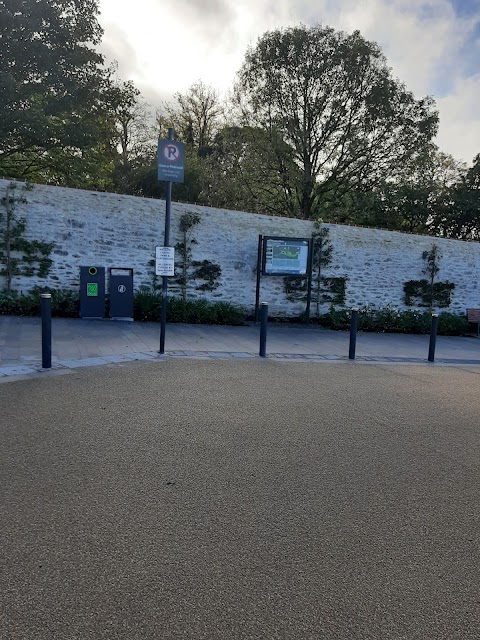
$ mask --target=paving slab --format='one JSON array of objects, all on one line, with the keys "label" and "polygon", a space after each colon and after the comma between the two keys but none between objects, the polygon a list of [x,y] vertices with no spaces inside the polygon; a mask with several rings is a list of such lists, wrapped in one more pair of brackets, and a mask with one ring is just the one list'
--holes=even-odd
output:
[{"label": "paving slab", "polygon": [[[158,360],[160,327],[158,323],[144,323],[136,322],[120,323],[107,320],[91,320],[54,318],[52,322],[52,361],[64,367],[92,366],[129,360]],[[166,334],[166,356],[200,358],[250,358],[258,355],[259,341],[259,326],[252,324],[240,327],[175,324],[168,324]],[[267,356],[281,360],[296,360],[300,359],[337,361],[347,359],[349,344],[349,333],[344,331],[330,331],[314,325],[296,325],[272,323],[268,327]],[[27,318],[0,316],[0,375],[21,375],[14,373],[18,367],[37,368],[41,365],[41,329],[40,318]],[[364,362],[381,362],[426,363],[430,337],[423,335],[378,334],[358,332],[356,358]],[[438,336],[435,361],[442,365],[469,364],[475,366],[480,364],[480,341],[475,337],[458,337]]]}]

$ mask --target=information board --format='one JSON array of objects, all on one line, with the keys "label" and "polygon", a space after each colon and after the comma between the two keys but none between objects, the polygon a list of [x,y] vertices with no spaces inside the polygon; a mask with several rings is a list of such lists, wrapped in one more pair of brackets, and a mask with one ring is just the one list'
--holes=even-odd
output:
[{"label": "information board", "polygon": [[155,272],[157,276],[175,276],[175,263],[174,265],[175,257],[175,251],[173,247],[156,247],[156,258],[155,262],[156,270]]},{"label": "information board", "polygon": [[265,275],[294,275],[303,276],[307,275],[308,263],[308,258],[310,239],[300,238],[274,237],[265,236],[263,239],[263,256],[262,273]]}]

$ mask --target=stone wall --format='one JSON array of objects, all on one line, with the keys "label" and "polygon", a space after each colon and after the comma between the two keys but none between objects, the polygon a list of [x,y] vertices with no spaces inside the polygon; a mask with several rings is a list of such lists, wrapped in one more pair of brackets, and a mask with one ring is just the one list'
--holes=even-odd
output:
[{"label": "stone wall", "polygon": [[[18,206],[17,212],[27,220],[26,238],[55,243],[52,253],[53,265],[47,278],[17,277],[12,284],[15,289],[26,291],[37,285],[74,289],[79,287],[79,266],[93,264],[108,267],[134,267],[135,287],[152,285],[153,268],[147,264],[153,259],[155,245],[163,245],[165,201],[40,185],[36,185],[26,195],[28,202]],[[380,230],[328,224],[333,251],[331,264],[324,271],[325,276],[347,278],[346,307],[370,305],[382,307],[388,304],[403,309],[403,283],[408,280],[424,278],[422,252],[431,248],[434,238]],[[222,271],[218,288],[213,292],[195,294],[237,303],[251,309],[255,299],[255,272],[259,234],[268,235],[307,237],[315,230],[312,222],[176,203],[172,203],[171,245],[181,240],[178,228],[180,218],[186,211],[193,211],[201,215],[201,222],[192,230],[197,243],[191,247],[196,260],[208,259],[219,264]],[[463,312],[467,307],[480,307],[480,294],[477,275],[480,267],[480,244],[446,239],[434,239],[441,252],[439,280],[455,283],[450,310]],[[303,309],[303,305],[287,302],[281,277],[264,277],[261,284],[261,299],[269,301],[272,314],[294,315]],[[0,189],[3,193],[9,181],[0,180]]]}]

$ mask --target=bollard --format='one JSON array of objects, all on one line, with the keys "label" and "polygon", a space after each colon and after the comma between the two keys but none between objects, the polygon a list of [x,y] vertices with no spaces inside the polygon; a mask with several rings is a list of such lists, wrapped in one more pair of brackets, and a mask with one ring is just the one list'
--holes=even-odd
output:
[{"label": "bollard", "polygon": [[261,315],[260,338],[260,342],[259,357],[266,357],[266,346],[267,334],[268,312],[268,302],[261,302]]},{"label": "bollard", "polygon": [[52,353],[51,344],[51,294],[47,293],[43,293],[41,296],[41,314],[42,336],[42,368],[46,369],[51,368],[51,351]]},{"label": "bollard", "polygon": [[349,358],[349,359],[353,360],[355,359],[356,343],[357,330],[358,318],[358,309],[352,309],[351,313],[350,330]]},{"label": "bollard", "polygon": [[431,319],[430,341],[429,343],[428,362],[434,362],[436,342],[437,333],[438,325],[438,314],[433,313]]}]

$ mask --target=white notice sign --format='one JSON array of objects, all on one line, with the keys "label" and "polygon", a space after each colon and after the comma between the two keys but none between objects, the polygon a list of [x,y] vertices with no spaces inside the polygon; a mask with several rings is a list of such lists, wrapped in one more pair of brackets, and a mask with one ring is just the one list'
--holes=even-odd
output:
[{"label": "white notice sign", "polygon": [[174,265],[175,255],[175,251],[173,247],[156,247],[156,261],[155,259],[156,270],[155,272],[157,276],[175,276]]}]

